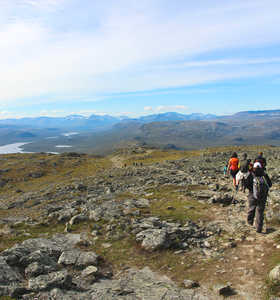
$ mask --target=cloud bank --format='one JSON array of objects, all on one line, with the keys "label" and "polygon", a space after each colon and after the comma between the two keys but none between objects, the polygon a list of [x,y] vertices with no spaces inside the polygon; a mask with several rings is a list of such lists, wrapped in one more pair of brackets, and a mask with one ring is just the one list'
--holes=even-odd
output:
[{"label": "cloud bank", "polygon": [[109,0],[104,3],[100,1],[85,0],[81,2],[77,0],[1,0],[0,5],[0,104],[29,104],[34,101],[45,103],[49,101],[67,101],[67,99],[85,99],[93,101],[109,94],[145,91],[195,85],[234,79],[279,75],[280,57],[269,55],[265,50],[256,57],[252,56],[252,49],[279,46],[280,40],[279,12],[280,2],[275,0],[262,1],[258,0],[251,1],[237,0],[233,2],[213,0],[199,0],[194,2],[179,0],[170,1],[164,0],[146,0],[142,1],[128,0],[113,1]]}]

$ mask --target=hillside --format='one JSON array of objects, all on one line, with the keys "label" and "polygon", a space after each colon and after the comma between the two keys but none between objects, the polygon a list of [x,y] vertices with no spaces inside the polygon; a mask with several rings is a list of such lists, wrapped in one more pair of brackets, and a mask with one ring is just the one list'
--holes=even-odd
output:
[{"label": "hillside", "polygon": [[[199,150],[185,151],[151,149],[131,146],[117,151],[110,155],[102,157],[72,152],[58,155],[40,153],[36,154],[18,154],[0,155],[0,266],[0,299],[115,299],[126,300],[143,299],[156,300],[225,299],[274,299],[280,295],[279,284],[268,279],[271,270],[280,263],[280,225],[279,218],[280,156],[279,147],[261,146],[249,146],[208,148]],[[257,234],[253,228],[246,224],[246,214],[247,208],[246,193],[233,191],[230,178],[223,176],[223,168],[233,150],[240,154],[246,151],[252,159],[260,150],[264,151],[268,164],[267,170],[273,181],[267,208],[264,234]]]}]

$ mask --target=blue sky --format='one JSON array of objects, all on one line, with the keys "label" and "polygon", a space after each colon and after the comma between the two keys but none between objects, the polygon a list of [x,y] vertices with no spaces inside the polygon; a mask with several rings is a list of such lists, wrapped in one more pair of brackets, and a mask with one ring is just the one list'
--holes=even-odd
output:
[{"label": "blue sky", "polygon": [[280,0],[237,0],[233,1],[205,0],[188,1],[182,0],[105,0],[0,0],[0,118],[35,116],[43,115],[54,116],[63,116],[71,114],[98,114],[125,115],[133,117],[146,114],[174,111],[187,114],[196,112],[220,114],[231,114],[241,110],[279,109],[280,79]]}]

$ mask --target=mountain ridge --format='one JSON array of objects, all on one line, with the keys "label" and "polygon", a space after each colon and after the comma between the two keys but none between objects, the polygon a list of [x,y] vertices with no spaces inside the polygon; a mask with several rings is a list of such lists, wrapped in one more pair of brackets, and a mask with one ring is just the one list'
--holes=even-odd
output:
[{"label": "mountain ridge", "polygon": [[[148,145],[152,147],[182,149],[191,149],[212,146],[255,144],[263,144],[280,145],[280,110],[270,110],[268,111],[246,111],[227,116],[223,116],[196,114],[185,115],[172,112],[157,114],[131,119],[126,119],[109,116],[101,116],[93,115],[89,117],[84,117],[77,115],[68,116],[68,121],[64,118],[50,118],[44,117],[38,118],[38,127],[27,124],[30,120],[23,119],[26,125],[20,125],[20,120],[15,124],[10,120],[10,124],[4,125],[5,120],[0,120],[0,145],[18,142],[33,142],[23,146],[26,151],[36,152],[41,151],[57,152],[57,145],[69,145],[68,149],[59,149],[59,151],[75,151],[100,154],[107,153],[127,144],[133,144]],[[68,132],[75,132],[75,135],[64,135]]]}]

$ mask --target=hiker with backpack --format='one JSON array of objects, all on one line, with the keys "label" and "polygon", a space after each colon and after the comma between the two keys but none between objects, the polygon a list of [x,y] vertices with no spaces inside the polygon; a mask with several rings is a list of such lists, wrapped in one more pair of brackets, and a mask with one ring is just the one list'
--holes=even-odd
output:
[{"label": "hiker with backpack", "polygon": [[[246,181],[246,185],[249,190],[248,198],[249,206],[247,218],[248,225],[253,225],[255,219],[256,232],[261,233],[262,231],[264,216],[264,212],[268,194],[269,189],[272,185],[271,179],[269,177],[265,172],[260,162],[254,162],[253,169]],[[255,218],[256,214],[256,220]]]},{"label": "hiker with backpack", "polygon": [[230,173],[233,179],[233,185],[236,190],[238,190],[238,185],[236,183],[236,174],[238,173],[239,169],[239,160],[236,152],[233,152],[231,157],[228,163],[228,168],[227,166],[228,173]]},{"label": "hiker with backpack", "polygon": [[262,167],[265,171],[266,167],[266,164],[267,166],[266,160],[263,156],[263,152],[260,152],[256,158],[255,157],[254,163],[257,162],[259,162],[262,166]]},{"label": "hiker with backpack", "polygon": [[236,184],[241,187],[240,188],[244,193],[246,189],[246,180],[248,177],[253,166],[250,159],[247,158],[247,153],[243,153],[242,158],[239,163],[239,170],[236,176]]}]

